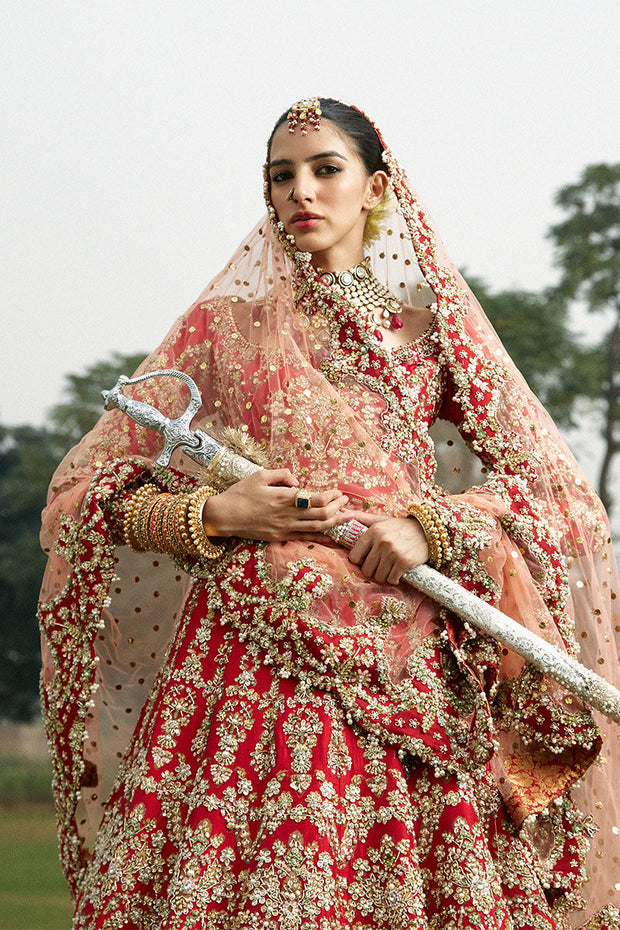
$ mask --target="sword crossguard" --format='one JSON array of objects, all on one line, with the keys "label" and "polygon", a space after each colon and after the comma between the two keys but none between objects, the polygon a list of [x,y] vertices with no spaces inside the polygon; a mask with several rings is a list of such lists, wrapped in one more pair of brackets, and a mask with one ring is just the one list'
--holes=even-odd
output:
[{"label": "sword crossguard", "polygon": [[[162,369],[132,378],[121,375],[114,386],[110,391],[102,391],[105,409],[118,408],[139,424],[160,433],[164,439],[164,447],[157,460],[158,465],[167,466],[175,449],[184,447],[188,452],[200,450],[203,443],[200,432],[190,430],[190,424],[202,405],[201,395],[193,379],[184,372],[172,369]],[[152,378],[165,376],[177,378],[186,384],[190,391],[190,401],[184,413],[176,419],[170,419],[154,406],[125,396],[123,391],[126,387]]]}]

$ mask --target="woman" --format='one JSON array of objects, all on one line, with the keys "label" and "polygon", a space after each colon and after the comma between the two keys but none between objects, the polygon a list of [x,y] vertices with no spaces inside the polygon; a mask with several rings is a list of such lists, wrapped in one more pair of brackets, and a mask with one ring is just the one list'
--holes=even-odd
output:
[{"label": "woman", "polygon": [[[199,384],[204,404],[193,424],[228,439],[267,467],[227,488],[178,452],[168,472],[154,466],[161,441],[117,411],[107,414],[57,470],[45,516],[44,543],[51,553],[40,613],[46,662],[42,697],[54,749],[62,858],[77,899],[75,928],[508,928],[619,927],[620,877],[617,803],[612,796],[619,744],[613,732],[604,743],[588,709],[556,684],[399,581],[404,571],[426,560],[556,644],[612,676],[616,673],[613,558],[604,513],[554,427],[511,364],[474,298],[449,260],[400,168],[365,115],[336,101],[314,98],[297,103],[277,123],[268,146],[265,187],[268,214],[140,370],[182,368]],[[484,485],[453,496],[435,484],[435,453],[427,430],[438,417],[452,421],[490,472]],[[175,382],[160,378],[143,383],[134,395],[174,417],[185,407]],[[325,536],[326,530],[355,517],[369,527],[348,553]]]}]

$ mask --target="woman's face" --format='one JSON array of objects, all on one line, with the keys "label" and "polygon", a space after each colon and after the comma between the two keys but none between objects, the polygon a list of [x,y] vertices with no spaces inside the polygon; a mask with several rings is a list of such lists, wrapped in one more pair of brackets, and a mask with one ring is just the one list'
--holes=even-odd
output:
[{"label": "woman's face", "polygon": [[279,220],[283,222],[286,232],[294,236],[298,249],[312,253],[313,265],[329,271],[342,271],[355,265],[363,259],[363,234],[368,211],[381,201],[385,187],[383,171],[369,176],[361,159],[345,135],[336,130],[329,120],[323,119],[320,130],[310,129],[305,136],[297,128],[292,134],[285,123],[276,130],[271,146],[268,169],[272,202]]}]

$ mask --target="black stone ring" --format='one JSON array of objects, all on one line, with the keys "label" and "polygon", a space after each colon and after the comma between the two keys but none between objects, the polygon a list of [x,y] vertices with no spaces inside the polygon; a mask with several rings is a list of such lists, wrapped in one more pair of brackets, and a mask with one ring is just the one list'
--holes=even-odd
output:
[{"label": "black stone ring", "polygon": [[299,509],[311,509],[311,495],[308,491],[304,490],[299,490],[295,497],[295,507]]}]

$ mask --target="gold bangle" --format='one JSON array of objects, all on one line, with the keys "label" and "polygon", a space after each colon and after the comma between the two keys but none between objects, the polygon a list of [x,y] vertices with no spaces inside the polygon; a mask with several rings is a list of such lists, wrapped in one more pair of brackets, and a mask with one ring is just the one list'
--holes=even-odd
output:
[{"label": "gold bangle", "polygon": [[147,550],[153,550],[154,546],[152,537],[150,533],[150,520],[152,512],[156,506],[160,495],[158,493],[151,501],[147,501],[140,509],[137,521],[136,531],[139,539]]},{"label": "gold bangle", "polygon": [[149,514],[148,533],[154,551],[163,552],[167,552],[171,551],[169,546],[167,546],[163,531],[163,525],[167,515],[168,509],[176,503],[173,495],[169,493],[161,493],[157,498]]},{"label": "gold bangle", "polygon": [[449,535],[446,527],[442,520],[438,520],[435,513],[436,521],[436,525],[440,536],[440,540],[442,551],[442,564],[445,564],[452,559],[452,547]]},{"label": "gold bangle", "polygon": [[[165,493],[160,495],[146,515],[150,547],[156,551],[166,552],[170,554],[188,553],[196,556],[197,552],[190,536],[187,521],[187,512],[191,495],[185,493],[173,495]],[[168,527],[173,527],[169,533]]]},{"label": "gold bangle", "polygon": [[434,568],[439,568],[446,561],[451,549],[446,528],[437,516],[433,509],[423,502],[412,502],[407,508],[407,516],[415,517],[420,524],[426,538],[429,549],[429,560]]},{"label": "gold bangle", "polygon": [[166,526],[164,531],[164,535],[169,551],[186,551],[186,544],[182,532],[186,527],[186,518],[187,500],[190,495],[182,494],[175,497],[173,505],[169,506],[167,513]]},{"label": "gold bangle", "polygon": [[155,485],[145,484],[134,494],[129,502],[124,522],[124,535],[126,544],[133,550],[140,552],[147,551],[149,547],[147,537],[141,532],[142,512],[146,505],[150,505],[159,492]]},{"label": "gold bangle", "polygon": [[218,494],[218,490],[206,485],[191,494],[187,511],[187,523],[192,545],[198,554],[209,559],[219,558],[225,550],[225,546],[212,544],[204,530],[202,518],[202,510],[207,499]]},{"label": "gold bangle", "polygon": [[179,502],[179,532],[182,542],[182,551],[196,556],[198,552],[193,543],[190,532],[188,518],[188,512],[192,497],[191,494],[183,494]]},{"label": "gold bangle", "polygon": [[211,559],[219,558],[225,550],[225,546],[212,544],[204,530],[202,519],[202,511],[205,501],[220,492],[209,486],[203,486],[194,492],[181,494],[160,493],[154,485],[146,484],[133,495],[128,504],[124,522],[124,535],[126,544],[134,551],[140,552],[153,551],[174,554],[180,551],[192,555],[198,555]]}]

